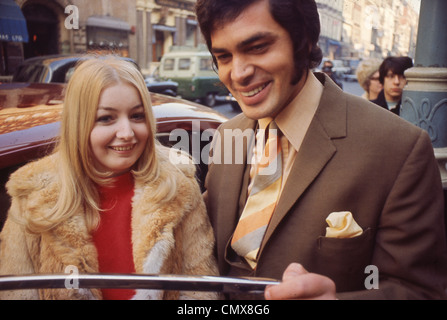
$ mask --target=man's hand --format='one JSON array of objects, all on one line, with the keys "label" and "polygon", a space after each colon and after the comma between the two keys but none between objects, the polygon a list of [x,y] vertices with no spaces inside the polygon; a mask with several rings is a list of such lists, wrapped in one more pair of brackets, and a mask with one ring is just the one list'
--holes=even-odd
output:
[{"label": "man's hand", "polygon": [[268,300],[289,300],[287,299],[325,300],[336,299],[335,292],[336,294],[336,287],[334,282],[327,277],[318,274],[310,273],[304,269],[302,265],[295,263],[293,263],[288,266],[283,275],[282,282],[278,285],[268,286],[265,291],[265,298]]}]

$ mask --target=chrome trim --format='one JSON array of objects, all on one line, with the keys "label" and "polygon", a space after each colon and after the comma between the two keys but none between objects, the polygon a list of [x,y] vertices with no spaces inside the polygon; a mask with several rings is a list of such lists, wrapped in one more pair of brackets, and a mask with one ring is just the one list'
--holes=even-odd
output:
[{"label": "chrome trim", "polygon": [[265,287],[269,285],[276,285],[280,282],[274,279],[258,278],[237,278],[227,277],[205,276],[167,275],[123,274],[42,274],[36,275],[14,275],[0,276],[0,290],[13,290],[30,289],[53,288],[65,288],[69,289],[90,288],[145,289],[166,290],[195,291],[208,291],[230,293],[252,293],[264,291]]}]

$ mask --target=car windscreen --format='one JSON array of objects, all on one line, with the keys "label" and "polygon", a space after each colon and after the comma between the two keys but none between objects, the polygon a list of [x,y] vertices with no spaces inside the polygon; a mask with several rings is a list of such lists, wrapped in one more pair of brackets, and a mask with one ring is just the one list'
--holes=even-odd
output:
[{"label": "car windscreen", "polygon": [[41,82],[42,75],[45,73],[45,67],[40,65],[23,65],[17,70],[13,77],[13,82]]}]

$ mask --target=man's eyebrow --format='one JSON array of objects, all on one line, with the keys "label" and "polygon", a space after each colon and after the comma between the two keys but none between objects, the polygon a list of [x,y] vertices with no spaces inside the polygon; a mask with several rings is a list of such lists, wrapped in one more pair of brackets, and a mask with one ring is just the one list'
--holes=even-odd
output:
[{"label": "man's eyebrow", "polygon": [[[269,32],[259,32],[244,40],[237,44],[237,46],[236,46],[238,50],[242,49],[247,46],[251,45],[251,44],[264,39],[272,40],[276,38],[275,34],[273,34]],[[223,48],[213,47],[212,46],[212,50],[211,50],[213,54],[226,52],[227,50]]]}]

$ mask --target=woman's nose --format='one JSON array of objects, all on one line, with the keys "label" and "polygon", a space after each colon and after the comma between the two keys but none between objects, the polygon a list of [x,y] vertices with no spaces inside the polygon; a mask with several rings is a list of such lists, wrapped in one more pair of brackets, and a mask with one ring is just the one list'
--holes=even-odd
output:
[{"label": "woman's nose", "polygon": [[130,120],[123,120],[118,123],[118,127],[116,135],[118,138],[126,140],[131,138],[134,137],[134,132],[130,122],[128,121]]}]

